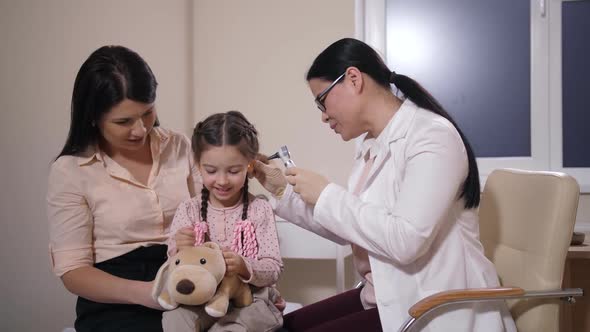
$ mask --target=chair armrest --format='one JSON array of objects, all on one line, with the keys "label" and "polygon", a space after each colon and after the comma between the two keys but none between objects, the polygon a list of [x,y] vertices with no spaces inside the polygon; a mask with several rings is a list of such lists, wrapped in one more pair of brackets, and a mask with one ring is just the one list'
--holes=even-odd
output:
[{"label": "chair armrest", "polygon": [[409,310],[410,317],[418,318],[430,310],[438,306],[450,303],[468,300],[495,299],[493,298],[503,299],[507,296],[521,296],[525,294],[525,292],[522,288],[512,287],[504,287],[502,288],[463,289],[440,292],[427,297],[414,304]]},{"label": "chair armrest", "polygon": [[356,289],[361,288],[365,286],[365,280],[362,280],[358,282],[354,287],[354,289]]},{"label": "chair armrest", "polygon": [[407,332],[422,318],[427,314],[440,307],[457,303],[475,302],[484,301],[494,301],[512,299],[535,298],[560,298],[570,303],[575,303],[574,297],[583,296],[583,290],[579,288],[553,290],[545,291],[525,291],[521,288],[515,287],[502,287],[500,288],[463,289],[440,292],[427,297],[419,301],[410,308],[408,312],[410,316],[403,324],[398,331],[403,332]]}]

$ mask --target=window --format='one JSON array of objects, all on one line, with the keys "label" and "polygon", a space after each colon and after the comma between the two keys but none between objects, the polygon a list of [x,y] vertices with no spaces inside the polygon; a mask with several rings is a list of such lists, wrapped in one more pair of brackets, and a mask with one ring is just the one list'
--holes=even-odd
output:
[{"label": "window", "polygon": [[581,142],[590,142],[590,102],[583,100],[583,90],[590,90],[590,47],[586,41],[590,35],[590,0],[534,0],[499,0],[488,2],[475,2],[468,0],[357,0],[357,36],[381,52],[391,69],[414,78],[433,94],[456,120],[474,147],[483,181],[492,170],[501,167],[563,171],[576,177],[584,192],[590,192],[590,149]]},{"label": "window", "polygon": [[590,149],[587,144],[590,140],[590,100],[587,96],[590,89],[590,47],[588,41],[590,37],[590,0],[584,0],[578,1],[564,0],[549,2],[550,18],[550,41],[551,47],[549,55],[550,63],[550,77],[558,78],[550,81],[551,138],[551,166],[553,170],[563,171],[576,177],[582,188],[582,192],[590,192]]}]

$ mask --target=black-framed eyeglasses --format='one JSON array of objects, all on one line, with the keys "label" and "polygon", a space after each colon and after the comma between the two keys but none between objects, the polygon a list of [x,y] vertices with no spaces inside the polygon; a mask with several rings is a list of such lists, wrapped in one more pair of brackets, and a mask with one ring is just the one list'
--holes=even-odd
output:
[{"label": "black-framed eyeglasses", "polygon": [[332,85],[329,86],[323,91],[315,98],[315,102],[318,108],[321,112],[326,112],[326,108],[324,104],[325,98],[326,100],[327,95],[336,84],[344,77],[346,73],[343,73],[330,84]]}]

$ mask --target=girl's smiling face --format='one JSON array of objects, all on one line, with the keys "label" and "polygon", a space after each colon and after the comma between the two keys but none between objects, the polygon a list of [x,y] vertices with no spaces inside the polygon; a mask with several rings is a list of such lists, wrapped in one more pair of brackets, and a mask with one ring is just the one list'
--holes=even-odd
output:
[{"label": "girl's smiling face", "polygon": [[204,185],[210,192],[210,201],[213,206],[220,207],[230,207],[236,205],[240,200],[242,196],[242,191],[246,178],[248,165],[250,161],[242,154],[236,146],[224,145],[222,146],[212,146],[202,152],[199,162],[199,169],[201,173]]}]

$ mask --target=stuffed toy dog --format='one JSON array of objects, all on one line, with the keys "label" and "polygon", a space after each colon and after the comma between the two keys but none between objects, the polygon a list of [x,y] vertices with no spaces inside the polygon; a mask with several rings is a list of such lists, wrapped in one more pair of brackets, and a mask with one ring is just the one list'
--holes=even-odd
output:
[{"label": "stuffed toy dog", "polygon": [[240,280],[237,275],[224,277],[226,270],[225,261],[220,248],[216,243],[207,242],[200,246],[182,249],[175,255],[170,257],[160,268],[157,274],[152,292],[152,296],[164,309],[169,310],[175,309],[179,304],[192,305],[201,305],[206,303],[205,310],[211,317],[223,317],[227,312],[230,299],[236,307],[242,307],[250,305],[253,300],[251,291],[248,285]]}]

